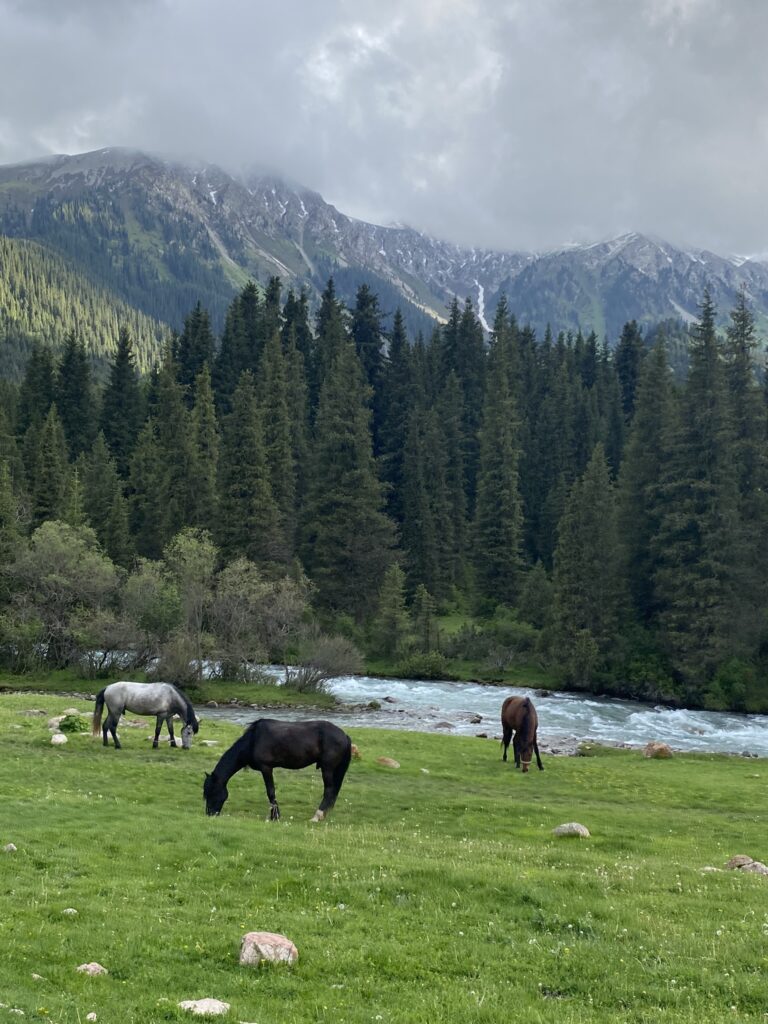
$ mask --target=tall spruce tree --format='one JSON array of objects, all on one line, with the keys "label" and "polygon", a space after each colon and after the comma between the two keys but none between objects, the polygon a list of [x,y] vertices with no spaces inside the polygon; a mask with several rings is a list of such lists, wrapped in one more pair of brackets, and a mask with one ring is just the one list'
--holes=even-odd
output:
[{"label": "tall spruce tree", "polygon": [[214,359],[214,339],[208,313],[198,301],[191,313],[186,317],[183,331],[176,340],[174,356],[178,380],[183,389],[187,406],[191,408],[194,401],[194,383],[204,366],[212,367]]},{"label": "tall spruce tree", "polygon": [[281,560],[288,562],[293,556],[297,526],[296,519],[296,469],[294,459],[293,435],[286,364],[279,332],[275,330],[263,350],[256,390],[262,421],[264,425],[264,445],[271,492],[278,511],[278,530],[281,546],[283,550]]},{"label": "tall spruce tree", "polygon": [[361,621],[375,605],[384,572],[391,561],[394,538],[393,525],[383,511],[384,498],[372,451],[368,394],[359,360],[350,341],[340,339],[320,390],[313,447],[312,472],[303,518],[304,562],[326,607],[351,614]]},{"label": "tall spruce tree", "polygon": [[127,478],[131,456],[144,420],[144,403],[137,372],[132,339],[129,330],[123,327],[119,332],[116,353],[110,368],[108,380],[103,393],[100,421],[100,426],[121,477]]},{"label": "tall spruce tree", "polygon": [[265,449],[263,417],[258,404],[253,375],[245,370],[232,397],[232,411],[223,422],[221,451],[219,463],[219,523],[217,538],[224,558],[229,561],[242,555],[260,564],[279,562],[284,550],[279,533],[278,511],[271,489]]},{"label": "tall spruce tree", "polygon": [[50,407],[43,423],[37,428],[33,428],[36,438],[33,460],[30,470],[29,488],[33,526],[38,526],[44,521],[58,518],[62,511],[68,484],[69,470],[66,442],[62,425],[55,404]]},{"label": "tall spruce tree", "polygon": [[402,314],[399,307],[394,316],[393,327],[389,343],[389,354],[383,370],[381,445],[381,466],[382,478],[387,488],[387,512],[397,525],[401,527],[403,520],[403,509],[402,496],[404,473],[404,459],[408,413],[416,400],[416,392],[409,346]]},{"label": "tall spruce tree", "polygon": [[218,424],[215,411],[210,368],[205,364],[195,381],[195,399],[191,417],[191,424],[195,481],[194,505],[190,510],[189,521],[191,525],[213,533],[218,519],[218,495],[217,476],[220,441]]},{"label": "tall spruce tree", "polygon": [[382,408],[383,402],[382,390],[384,367],[384,357],[383,352],[384,334],[382,322],[383,315],[380,309],[378,297],[367,284],[363,284],[357,289],[355,306],[352,312],[350,332],[368,384],[371,390],[372,419],[371,424],[374,452],[377,457],[381,451]]},{"label": "tall spruce tree", "polygon": [[618,629],[624,607],[625,593],[621,564],[614,491],[603,446],[598,444],[584,474],[571,488],[559,526],[553,578],[553,635],[554,645],[573,685],[588,689],[595,674],[605,672],[618,637]]},{"label": "tall spruce tree", "polygon": [[66,338],[54,385],[54,398],[62,424],[70,456],[73,460],[89,448],[93,442],[97,428],[98,417],[90,370],[84,346],[73,331]]},{"label": "tall spruce tree", "polygon": [[691,334],[690,371],[683,398],[680,428],[667,472],[661,482],[664,505],[654,551],[656,564],[655,585],[661,604],[659,622],[665,647],[688,700],[700,701],[717,667],[734,651],[731,639],[734,608],[734,539],[738,516],[738,486],[734,454],[734,437],[732,417],[725,385],[723,361],[715,327],[715,307],[708,292],[704,293],[700,321]]},{"label": "tall spruce tree", "polygon": [[32,425],[43,423],[54,400],[55,374],[52,353],[48,346],[36,341],[34,341],[19,390],[17,413],[17,428],[19,436],[23,436]]},{"label": "tall spruce tree", "polygon": [[520,452],[518,416],[512,390],[512,372],[511,329],[505,305],[500,305],[496,316],[488,366],[488,376],[480,437],[480,453],[473,544],[473,558],[478,595],[491,601],[514,605],[519,594],[521,570],[522,514],[518,482],[518,469]]}]

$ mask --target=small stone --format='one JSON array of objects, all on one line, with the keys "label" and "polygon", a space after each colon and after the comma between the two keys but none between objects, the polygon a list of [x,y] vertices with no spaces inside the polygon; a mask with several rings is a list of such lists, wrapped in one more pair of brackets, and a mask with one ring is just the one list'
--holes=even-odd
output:
[{"label": "small stone", "polygon": [[482,722],[482,715],[478,714],[472,714],[469,720],[471,724],[478,724]]},{"label": "small stone", "polygon": [[24,716],[44,716],[48,713],[44,710],[40,709],[29,709],[19,712]]},{"label": "small stone", "polygon": [[55,716],[49,719],[48,723],[48,729],[53,732],[58,732],[60,724],[66,716],[62,714],[62,715]]},{"label": "small stone", "polygon": [[478,738],[482,738],[486,739],[488,738],[488,734],[486,732],[482,732],[482,733],[475,734],[477,739]]},{"label": "small stone", "polygon": [[671,748],[668,744],[658,741],[650,741],[644,749],[643,753],[646,758],[661,759],[668,759],[673,757],[673,752]]},{"label": "small stone", "polygon": [[380,757],[376,759],[376,763],[385,767],[394,768],[396,769],[400,767],[400,763],[392,758],[386,757]]},{"label": "small stone", "polygon": [[707,865],[703,867],[702,866],[701,871],[710,873],[713,872],[719,872],[721,869],[711,865]]},{"label": "small stone", "polygon": [[199,745],[206,747],[213,747],[219,745],[219,740],[206,739],[199,741]]},{"label": "small stone", "polygon": [[557,826],[552,830],[552,834],[556,836],[565,836],[590,837],[590,832],[586,827],[577,822],[571,822]]},{"label": "small stone", "polygon": [[106,974],[108,974],[108,970],[98,963],[96,962],[83,963],[77,967],[77,972],[85,973],[91,976]]},{"label": "small stone", "polygon": [[199,1000],[186,1000],[178,1003],[179,1007],[196,1015],[203,1016],[211,1016],[222,1015],[228,1012],[230,1008],[230,1004],[213,998],[206,998]]},{"label": "small stone", "polygon": [[258,964],[264,961],[275,962],[294,963],[298,958],[298,950],[292,941],[284,936],[276,933],[258,931],[245,934],[241,940],[240,963],[244,965],[251,965]]},{"label": "small stone", "polygon": [[352,759],[358,760],[362,758],[359,748],[355,744],[351,744],[351,755]]},{"label": "small stone", "polygon": [[64,745],[68,743],[68,737],[64,733],[56,732],[51,736],[51,744],[57,746]]},{"label": "small stone", "polygon": [[214,700],[209,700],[206,704],[207,707],[212,708],[218,708],[218,704],[219,703]]},{"label": "small stone", "polygon": [[86,1015],[86,1021],[94,1022],[98,1020],[97,1015],[95,1012],[91,1012]]},{"label": "small stone", "polygon": [[17,848],[15,844],[11,842],[7,844],[3,847],[3,852],[10,853],[17,852]]},{"label": "small stone", "polygon": [[752,863],[753,863],[753,858],[746,855],[734,855],[725,865],[725,869],[741,869]]},{"label": "small stone", "polygon": [[38,974],[33,972],[31,975],[32,979],[38,981],[45,980],[42,976]]},{"label": "small stone", "polygon": [[453,729],[454,727],[452,723],[446,721],[442,721],[435,724],[434,727],[436,729]]},{"label": "small stone", "polygon": [[768,866],[761,862],[757,861],[752,861],[752,862],[743,866],[742,870],[746,872],[755,873],[763,875],[768,875]]},{"label": "small stone", "polygon": [[61,913],[68,916],[78,916],[78,911],[74,908],[68,907],[70,908],[65,908]]},{"label": "small stone", "polygon": [[427,768],[423,768],[423,767],[419,770],[424,774],[430,774],[430,770]]}]

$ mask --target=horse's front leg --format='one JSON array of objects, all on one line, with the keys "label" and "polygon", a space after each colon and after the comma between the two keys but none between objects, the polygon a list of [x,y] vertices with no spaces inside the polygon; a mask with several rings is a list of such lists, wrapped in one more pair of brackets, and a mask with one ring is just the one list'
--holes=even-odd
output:
[{"label": "horse's front leg", "polygon": [[514,762],[515,768],[520,768],[521,763],[520,746],[519,738],[516,732],[513,740],[513,744]]},{"label": "horse's front leg", "polygon": [[269,820],[277,822],[280,818],[280,812],[278,804],[277,805],[272,769],[266,768],[262,770],[262,775],[264,780],[266,791],[270,805],[270,811]]},{"label": "horse's front leg", "polygon": [[173,716],[171,713],[170,715],[166,716],[166,721],[169,735],[170,739],[170,747],[176,747],[177,745],[175,739],[172,722]]},{"label": "horse's front leg", "polygon": [[162,715],[156,715],[156,727],[152,746],[154,750],[158,748],[160,732],[161,732],[163,721],[164,719]]}]

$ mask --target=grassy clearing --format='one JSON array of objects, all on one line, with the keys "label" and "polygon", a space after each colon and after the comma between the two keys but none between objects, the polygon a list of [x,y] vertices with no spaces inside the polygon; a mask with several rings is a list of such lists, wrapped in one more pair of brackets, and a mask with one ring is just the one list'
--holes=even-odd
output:
[{"label": "grassy clearing", "polygon": [[[23,714],[35,706],[52,715],[72,703],[90,712],[90,703],[46,695],[1,695],[0,700],[0,785],[4,794],[0,846],[14,842],[17,853],[0,853],[0,1002],[25,1011],[26,1019],[79,1022],[95,1011],[100,1023],[182,1020],[178,1000],[211,996],[233,1004],[227,1020],[277,1024],[305,1022],[496,1022],[508,1019],[563,1024],[595,1022],[702,1024],[724,1021],[764,1022],[768,1004],[768,879],[736,872],[703,872],[704,865],[720,866],[735,852],[766,860],[765,761],[690,755],[659,763],[627,751],[598,751],[594,757],[546,759],[546,770],[524,776],[500,762],[497,743],[474,739],[357,729],[352,734],[364,757],[353,763],[336,809],[327,824],[309,825],[322,788],[316,771],[275,773],[283,822],[265,823],[267,803],[259,776],[236,775],[221,818],[203,816],[202,776],[241,730],[207,721],[199,737],[219,740],[219,747],[151,751],[148,727],[122,730],[123,751],[105,750],[87,735],[73,735],[65,748],[51,748],[45,717]],[[294,968],[241,968],[236,960],[241,935],[252,928],[283,932],[297,944],[301,958]],[[550,829],[569,820],[579,820],[593,832],[589,840],[555,840]],[[87,978],[74,969],[92,959],[109,968],[108,977]],[[403,767],[393,772],[374,763],[380,754],[395,757]],[[0,1021],[19,1019],[0,1007]]]}]

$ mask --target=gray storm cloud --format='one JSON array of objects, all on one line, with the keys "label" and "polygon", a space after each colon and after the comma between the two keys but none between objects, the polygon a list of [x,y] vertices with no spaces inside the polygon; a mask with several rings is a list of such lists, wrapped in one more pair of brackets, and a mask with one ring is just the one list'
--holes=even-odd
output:
[{"label": "gray storm cloud", "polygon": [[347,213],[384,223],[403,222],[443,238],[481,247],[541,249],[571,241],[590,241],[629,229],[654,233],[675,242],[743,253],[768,250],[768,227],[762,193],[768,157],[768,68],[761,51],[768,34],[768,5],[761,0],[393,0],[283,0],[283,4],[231,0],[0,0],[0,162],[120,144],[171,156],[203,159],[233,169],[258,165],[316,189]]}]

